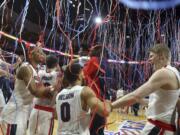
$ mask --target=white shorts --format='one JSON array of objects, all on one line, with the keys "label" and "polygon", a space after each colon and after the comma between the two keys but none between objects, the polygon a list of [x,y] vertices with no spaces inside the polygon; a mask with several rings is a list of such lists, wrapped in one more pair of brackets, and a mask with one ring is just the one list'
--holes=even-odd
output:
[{"label": "white shorts", "polygon": [[16,107],[13,103],[9,102],[4,106],[4,107],[1,114],[1,128],[3,129],[3,133],[5,133],[2,135],[24,135],[26,134],[27,126],[27,122],[29,118],[29,107],[30,107],[29,105]]},{"label": "white shorts", "polygon": [[[160,131],[160,127],[159,129],[158,127],[154,125],[149,122],[147,122],[142,132],[141,131],[141,135],[159,135]],[[168,131],[166,130],[163,135],[176,135],[176,133],[171,131]]]},{"label": "white shorts", "polygon": [[23,122],[22,123],[14,124],[8,124],[7,122],[3,121],[2,121],[0,125],[0,132],[1,130],[0,134],[2,131],[2,135],[26,135],[27,124]]},{"label": "white shorts", "polygon": [[[34,109],[31,112],[29,122],[28,131],[28,135],[51,135],[53,134],[54,120],[53,116],[54,110],[53,108],[41,106],[41,109],[32,108]],[[46,108],[46,110],[43,110],[43,108]]]}]

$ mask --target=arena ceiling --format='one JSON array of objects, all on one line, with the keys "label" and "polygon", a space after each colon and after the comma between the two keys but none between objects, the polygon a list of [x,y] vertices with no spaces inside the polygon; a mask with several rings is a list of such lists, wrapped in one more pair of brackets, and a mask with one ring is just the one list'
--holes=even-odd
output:
[{"label": "arena ceiling", "polygon": [[[158,11],[135,10],[127,8],[116,0],[65,0],[60,0],[60,6],[56,7],[56,2],[59,0],[8,0],[4,6],[0,8],[1,22],[1,30],[12,34],[18,36],[23,23],[23,30],[21,34],[22,38],[28,41],[35,43],[38,39],[41,32],[43,31],[46,39],[48,38],[47,45],[51,44],[51,39],[56,40],[56,43],[59,44],[59,38],[62,33],[57,26],[57,20],[60,19],[60,25],[65,33],[73,40],[71,41],[76,43],[82,40],[89,38],[90,31],[92,31],[96,25],[93,19],[97,16],[101,16],[103,18],[109,17],[108,21],[112,24],[118,25],[124,23],[125,20],[130,21],[136,26],[138,22],[138,16],[142,20],[142,24],[146,24],[149,23],[149,19],[151,15],[156,14]],[[178,6],[173,9],[161,10],[160,19],[162,24],[166,23],[166,19],[173,13],[175,18],[178,20],[180,17],[180,6]],[[80,31],[86,26],[87,26],[85,30],[78,35],[78,39],[73,37],[76,31]],[[126,25],[127,28],[126,31],[127,36],[131,32],[131,28]],[[52,30],[57,33],[53,37],[48,35]],[[60,16],[57,16],[57,8],[60,8]],[[27,3],[27,15],[25,13]],[[1,5],[2,3],[6,0],[1,0]],[[23,16],[25,17],[23,22]],[[151,12],[152,14],[148,14]],[[53,30],[56,29],[56,31]]]},{"label": "arena ceiling", "polygon": [[[180,31],[180,6],[177,6],[172,9],[156,10],[157,11],[149,10],[137,10],[129,8],[118,2],[120,0],[0,0],[0,30],[19,38],[20,37],[25,40],[34,43],[38,40],[40,35],[44,34],[45,46],[52,49],[68,53],[70,49],[69,41],[72,41],[72,45],[74,49],[74,53],[76,53],[80,47],[80,44],[85,41],[90,45],[93,42],[99,42],[104,44],[108,49],[111,59],[115,60],[117,63],[111,63],[114,86],[120,87],[121,86],[125,89],[131,89],[138,86],[133,82],[143,83],[148,77],[151,72],[143,72],[145,71],[149,71],[149,67],[146,65],[142,65],[141,62],[146,60],[148,56],[148,50],[150,46],[152,46],[155,41],[168,43],[172,50],[172,59],[174,62],[178,62],[180,58],[179,52],[180,48],[179,43],[180,39],[179,35]],[[20,50],[20,54],[22,54],[21,47],[17,46],[16,42],[8,38],[1,36],[0,40],[0,44],[4,49],[16,52]],[[102,24],[95,24],[94,19],[99,16],[104,19]],[[62,65],[68,63],[67,57],[60,57]],[[129,64],[128,61],[135,61],[136,64]],[[56,1],[60,2],[57,7],[56,6]],[[128,62],[121,63],[121,60]]]},{"label": "arena ceiling", "polygon": [[[82,0],[62,0],[61,3],[61,21],[61,25],[68,19],[69,23],[70,24],[74,23],[78,23],[79,24],[75,24],[79,26],[81,24],[86,23],[87,20],[89,16],[92,15],[91,21],[97,16],[100,15],[102,18],[109,14],[110,10],[109,9],[110,4],[112,4],[112,8],[118,4],[118,8],[122,8],[121,9],[118,16],[118,21],[121,20],[123,21],[126,9],[122,4],[118,3],[117,4],[117,0],[94,0],[90,1]],[[37,34],[40,33],[46,26],[46,31],[48,32],[52,29],[53,18],[56,17],[56,1],[58,0],[30,0],[29,3],[24,27],[30,32]],[[21,16],[24,9],[25,11],[25,6],[28,1],[29,0],[8,0],[5,12],[5,16],[4,21],[7,24],[11,23],[9,24],[14,27],[18,27],[21,23],[21,21],[17,18]],[[150,11],[137,10],[133,10],[129,9],[130,15],[136,21],[136,17],[137,11],[145,15]],[[177,19],[178,18],[180,18],[180,9],[178,5],[175,9]],[[117,12],[116,14],[110,14],[113,16],[117,16]],[[68,17],[65,14],[65,12],[68,12]],[[1,16],[2,14],[3,8],[1,8]],[[4,1],[5,0],[1,0],[1,5]],[[162,20],[164,15],[162,13]],[[92,14],[91,13],[92,9],[93,10]],[[78,13],[79,11],[78,16],[77,15],[77,11]],[[117,20],[113,20],[114,22]]]}]

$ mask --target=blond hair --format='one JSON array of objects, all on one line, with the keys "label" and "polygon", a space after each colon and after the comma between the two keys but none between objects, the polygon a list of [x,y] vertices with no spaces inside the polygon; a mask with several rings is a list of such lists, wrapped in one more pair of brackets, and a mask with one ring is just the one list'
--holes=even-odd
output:
[{"label": "blond hair", "polygon": [[158,55],[163,55],[168,59],[170,60],[171,56],[171,52],[169,48],[168,48],[166,44],[157,44],[151,48],[150,49],[149,51],[154,53]]}]

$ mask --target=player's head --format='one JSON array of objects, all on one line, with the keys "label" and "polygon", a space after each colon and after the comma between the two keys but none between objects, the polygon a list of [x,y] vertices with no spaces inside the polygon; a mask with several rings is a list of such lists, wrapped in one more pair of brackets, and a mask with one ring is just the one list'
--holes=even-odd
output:
[{"label": "player's head", "polygon": [[42,49],[41,47],[34,47],[29,53],[29,58],[32,62],[33,61],[38,64],[44,62],[45,60],[45,54]]},{"label": "player's head", "polygon": [[76,63],[72,63],[70,64],[69,64],[66,68],[64,72],[63,82],[65,82],[67,86],[71,85],[71,86],[75,85],[75,84],[78,80],[82,85],[84,77],[83,75],[82,68],[80,65],[81,64]]},{"label": "player's head", "polygon": [[101,57],[103,54],[103,58],[108,58],[109,57],[108,54],[108,50],[105,48],[107,47],[105,47],[100,43],[96,44],[96,45],[91,47],[89,54],[90,57]]},{"label": "player's head", "polygon": [[164,66],[165,65],[169,62],[170,62],[171,58],[171,54],[170,50],[166,45],[162,44],[156,44],[156,45],[151,48],[150,47],[149,62],[150,62],[155,65],[160,65]]},{"label": "player's head", "polygon": [[86,43],[82,43],[84,44],[81,44],[79,51],[79,55],[82,56],[87,56],[89,52],[89,49],[87,44]]},{"label": "player's head", "polygon": [[47,68],[52,69],[56,67],[57,67],[58,61],[57,57],[55,55],[49,54],[51,55],[47,55],[46,60],[46,64]]},{"label": "player's head", "polygon": [[96,45],[92,47],[91,47],[89,55],[91,56],[89,57],[100,57],[102,53],[102,46],[100,45]]}]

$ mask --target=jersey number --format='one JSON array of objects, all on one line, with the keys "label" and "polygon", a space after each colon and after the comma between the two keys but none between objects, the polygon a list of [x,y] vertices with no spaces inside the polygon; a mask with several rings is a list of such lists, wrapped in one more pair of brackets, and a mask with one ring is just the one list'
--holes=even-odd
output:
[{"label": "jersey number", "polygon": [[45,87],[47,87],[51,85],[47,82],[45,83],[44,84]]},{"label": "jersey number", "polygon": [[61,120],[64,122],[68,122],[70,119],[70,104],[68,102],[64,102],[61,106]]}]

